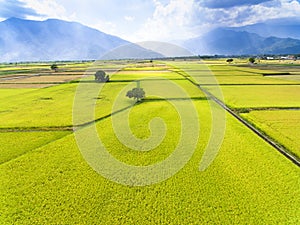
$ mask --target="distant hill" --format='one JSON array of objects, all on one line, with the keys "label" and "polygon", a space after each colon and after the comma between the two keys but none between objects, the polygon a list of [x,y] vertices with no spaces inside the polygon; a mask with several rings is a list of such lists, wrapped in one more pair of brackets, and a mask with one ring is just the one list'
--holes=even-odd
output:
[{"label": "distant hill", "polygon": [[54,19],[50,19],[43,21],[34,21],[15,18],[11,18],[0,23],[0,61],[4,62],[21,61],[38,61],[61,60],[82,60],[99,59],[108,52],[118,47],[125,45],[132,46],[127,48],[125,53],[120,54],[114,57],[131,58],[151,58],[160,57],[163,55],[144,49],[139,46],[133,45],[129,42],[118,37],[110,35],[75,22],[70,22]]},{"label": "distant hill", "polygon": [[[54,19],[50,19],[43,21],[34,21],[15,18],[11,18],[4,21],[0,22],[0,62],[29,61],[79,60],[115,59],[124,58],[129,59],[160,58],[166,56],[175,56],[190,55],[189,52],[174,45],[156,42],[147,42],[138,44],[134,44],[115,36],[110,35],[75,22],[70,22]],[[265,22],[241,27],[228,27],[218,28],[196,38],[181,42],[180,45],[186,48],[193,53],[203,55],[213,55],[217,54],[228,55],[261,54],[300,54],[300,20],[296,18],[269,20]]]},{"label": "distant hill", "polygon": [[251,33],[255,33],[263,37],[268,37],[273,36],[281,38],[289,38],[300,39],[300,20],[299,18],[291,17],[292,18],[288,18],[274,19],[268,20],[262,23],[258,23],[246,26],[236,27],[229,27],[228,29],[236,31],[246,31]]},{"label": "distant hill", "polygon": [[229,55],[259,54],[291,54],[300,53],[300,40],[296,39],[289,38],[267,37],[263,37],[255,33],[251,33],[246,31],[242,31],[232,30],[229,28],[217,28],[203,35],[193,39],[188,40],[183,42],[183,46],[191,51],[196,54],[205,55],[205,54],[212,55],[216,54]]}]

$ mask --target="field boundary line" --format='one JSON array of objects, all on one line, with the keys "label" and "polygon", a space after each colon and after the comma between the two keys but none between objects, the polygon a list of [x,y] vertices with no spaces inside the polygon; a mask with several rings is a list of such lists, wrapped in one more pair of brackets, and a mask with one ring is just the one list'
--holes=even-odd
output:
[{"label": "field boundary line", "polygon": [[209,96],[211,100],[212,100],[228,112],[243,124],[251,130],[256,134],[262,139],[274,148],[292,162],[299,167],[300,167],[300,159],[291,153],[285,148],[281,146],[274,141],[269,137],[262,132],[235,112],[230,108],[223,102],[217,98],[212,94],[208,91],[201,87],[201,85],[198,85],[199,89]]},{"label": "field boundary line", "polygon": [[296,107],[282,107],[278,106],[280,107],[248,107],[234,108],[233,106],[232,110],[237,113],[249,113],[253,111],[300,111],[300,107],[294,106]]},{"label": "field boundary line", "polygon": [[59,138],[52,140],[50,140],[50,141],[43,144],[35,148],[29,150],[25,152],[24,153],[17,156],[13,158],[8,160],[1,163],[0,162],[0,167],[6,164],[11,162],[12,161],[17,160],[17,159],[26,155],[29,153],[34,151],[45,146],[50,144],[54,142],[62,139],[68,136],[69,135],[73,134],[71,133],[67,133],[67,134]]},{"label": "field boundary line", "polygon": [[18,132],[46,132],[63,131],[73,131],[73,126],[63,126],[59,127],[18,127],[4,128],[0,128],[0,133]]},{"label": "field boundary line", "polygon": [[300,167],[300,159],[291,153],[285,148],[281,146],[274,141],[269,137],[263,133],[247,121],[244,119],[232,109],[229,107],[223,102],[216,97],[208,91],[201,87],[206,85],[201,85],[197,83],[190,79],[188,74],[183,70],[181,69],[181,71],[174,71],[177,73],[185,78],[186,78],[186,80],[190,82],[196,86],[203,92],[208,96],[208,98],[212,100],[233,116],[257,135],[267,143],[277,150],[277,151],[283,155],[293,163],[299,167]]},{"label": "field boundary line", "polygon": [[267,84],[266,82],[266,84],[256,83],[240,84],[231,84],[229,83],[225,84],[227,83],[221,84],[223,83],[219,84],[201,84],[201,86],[299,86],[300,84],[299,82],[294,82],[296,83],[276,83],[278,84],[274,83],[275,84],[271,83]]}]

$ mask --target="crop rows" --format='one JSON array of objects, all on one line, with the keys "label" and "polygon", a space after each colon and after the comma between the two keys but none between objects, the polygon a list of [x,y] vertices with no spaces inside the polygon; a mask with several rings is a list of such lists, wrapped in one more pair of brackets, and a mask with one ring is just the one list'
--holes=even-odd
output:
[{"label": "crop rows", "polygon": [[[111,155],[122,162],[137,166],[146,166],[161,162],[171,155],[179,140],[181,133],[181,120],[174,104],[179,103],[185,106],[187,99],[175,97],[167,99],[157,96],[148,96],[140,104],[133,104],[133,100],[125,98],[123,94],[136,84],[132,80],[141,79],[140,85],[148,92],[152,89],[164,87],[165,83],[161,79],[168,79],[188,93],[199,117],[200,134],[194,153],[189,161],[178,173],[166,180],[156,184],[142,187],[121,185],[105,178],[92,169],[84,158],[76,142],[75,135],[65,131],[0,133],[1,139],[1,159],[4,163],[0,164],[0,224],[172,224],[296,224],[300,222],[299,206],[300,174],[299,168],[286,159],[229,114],[226,114],[226,129],[221,147],[215,160],[204,172],[199,170],[200,162],[210,138],[212,126],[212,110],[222,110],[219,106],[212,104],[200,90],[184,77],[197,74],[197,70],[207,72],[209,68],[198,62],[175,62],[139,63],[119,61],[98,63],[106,69],[125,68],[114,75],[110,74],[112,81],[105,84],[98,95],[93,97],[92,101],[83,101],[82,112],[87,112],[91,102],[95,102],[94,112],[95,126],[99,137]],[[82,88],[87,96],[100,85],[92,82],[93,76],[84,78],[82,83],[69,83],[41,89],[0,90],[0,116],[2,128],[30,128],[61,127],[74,125],[72,119],[74,97],[78,95],[78,87]],[[111,114],[116,110],[114,103],[118,96],[132,107],[119,112],[115,111],[120,118],[128,112],[131,132],[137,137],[145,140],[153,135],[150,131],[149,122],[157,116],[165,122],[166,134],[161,143],[151,150],[143,152],[133,150],[118,139],[115,132]],[[269,86],[255,86],[225,86],[219,85],[224,92],[226,103],[233,108],[268,107],[264,90]],[[270,94],[269,100],[276,106],[287,105],[298,105],[296,97],[283,104],[284,100]],[[298,85],[291,86],[271,85],[268,93],[279,90],[288,92],[294,88],[296,92],[285,95],[289,97],[297,92]],[[219,70],[236,71],[235,67],[212,61],[207,65]],[[191,138],[195,135],[195,130],[185,130]],[[80,128],[80,132],[91,129],[91,124]],[[239,75],[232,75],[233,82],[238,83]],[[256,101],[250,99],[247,89],[256,97]],[[256,124],[260,115],[253,114],[253,120]],[[88,114],[82,122],[90,122]],[[127,121],[118,126],[122,130]],[[274,114],[274,124],[276,124],[276,115]]]}]

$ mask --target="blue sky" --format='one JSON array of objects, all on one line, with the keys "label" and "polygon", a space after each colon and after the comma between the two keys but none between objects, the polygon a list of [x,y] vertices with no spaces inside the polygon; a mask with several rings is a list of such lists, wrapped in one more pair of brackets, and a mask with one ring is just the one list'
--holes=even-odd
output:
[{"label": "blue sky", "polygon": [[0,0],[0,19],[3,20],[10,17],[15,17],[38,20],[44,20],[48,18],[54,18],[79,22],[107,33],[119,36],[123,38],[134,42],[143,41],[167,41],[191,38],[198,36],[207,31],[218,26],[235,26],[246,25],[270,19],[289,17],[300,17],[300,0],[123,0],[37,0]]}]

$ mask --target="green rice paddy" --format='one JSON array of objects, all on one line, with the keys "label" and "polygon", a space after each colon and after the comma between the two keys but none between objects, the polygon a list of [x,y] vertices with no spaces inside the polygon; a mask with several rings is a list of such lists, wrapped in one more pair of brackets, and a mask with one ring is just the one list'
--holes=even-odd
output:
[{"label": "green rice paddy", "polygon": [[[45,88],[23,89],[0,89],[0,224],[300,224],[300,169],[232,116],[210,101],[189,79],[193,80],[212,93],[219,88],[223,93],[225,103],[234,110],[250,112],[240,114],[279,143],[299,156],[299,128],[300,114],[296,110],[290,111],[281,107],[300,107],[300,85],[296,82],[262,76],[262,69],[229,65],[224,62],[210,60],[207,65],[194,61],[176,61],[147,63],[120,61],[100,61],[96,67],[100,69],[122,69],[115,74],[110,74],[111,81],[102,86],[93,82],[93,76],[83,78],[81,83],[77,80]],[[158,183],[144,186],[124,185],[106,178],[95,171],[85,159],[76,141],[76,132],[83,132],[95,125],[98,136],[111,156],[126,164],[141,167],[150,166],[165,160],[170,156],[178,144],[181,135],[182,119],[175,106],[181,104],[184,114],[189,115],[188,103],[192,104],[198,117],[197,124],[190,124],[189,128],[199,126],[199,138],[196,142],[196,148],[185,166],[173,176]],[[118,138],[113,121],[114,115],[122,119],[117,127],[124,132],[127,121],[133,135],[144,141],[154,135],[149,126],[151,120],[158,117],[163,120],[166,128],[164,137],[159,144],[149,151],[137,151],[127,146]],[[223,118],[213,118],[212,110],[220,110],[226,115],[224,139],[216,157],[210,166],[204,171],[199,171],[200,163],[211,137],[212,118],[218,122]],[[133,99],[127,99],[122,93],[137,85],[133,81],[138,79],[146,92],[146,98],[141,103],[135,104]],[[190,98],[180,98],[178,93],[170,91],[166,88],[165,93],[173,96],[166,98],[147,94],[160,88],[168,87],[163,80],[168,80],[185,91]],[[75,97],[82,97],[81,102],[82,123],[93,122],[82,126],[74,123]],[[86,68],[92,64],[73,63],[61,68],[62,72]],[[208,81],[218,80],[212,87],[196,76],[211,76]],[[114,105],[118,97],[132,107],[126,108]],[[198,131],[185,128],[184,132],[192,139]],[[95,87],[102,89],[97,95],[93,95]],[[77,90],[83,90],[82,95],[78,95]],[[146,141],[143,148],[150,147]],[[78,130],[72,131],[73,125]]]}]

